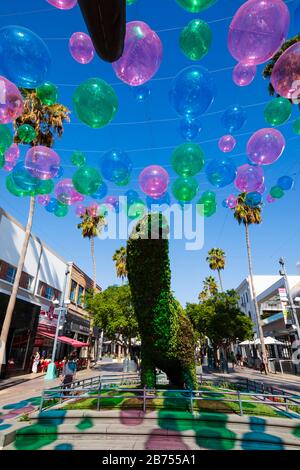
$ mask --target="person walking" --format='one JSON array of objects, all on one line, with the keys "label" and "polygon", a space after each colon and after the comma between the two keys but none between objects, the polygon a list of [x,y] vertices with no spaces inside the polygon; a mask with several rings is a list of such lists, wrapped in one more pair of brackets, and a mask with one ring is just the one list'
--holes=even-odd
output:
[{"label": "person walking", "polygon": [[33,373],[37,373],[38,372],[38,368],[40,361],[40,356],[39,352],[36,352],[35,356],[34,357],[32,367],[32,371]]},{"label": "person walking", "polygon": [[[66,360],[66,361],[63,366],[62,373],[62,380],[63,388],[65,389],[69,388],[75,377],[77,369],[77,365],[72,356]],[[71,392],[67,391],[69,392],[64,392],[64,395],[67,395]]]}]

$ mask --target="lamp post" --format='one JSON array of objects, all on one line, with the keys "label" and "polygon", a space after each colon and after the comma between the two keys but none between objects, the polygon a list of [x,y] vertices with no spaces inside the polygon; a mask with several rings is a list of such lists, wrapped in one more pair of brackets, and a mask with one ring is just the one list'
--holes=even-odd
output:
[{"label": "lamp post", "polygon": [[[48,366],[46,375],[44,380],[53,380],[57,377],[56,372],[55,358],[56,354],[57,345],[62,316],[66,314],[65,301],[65,297],[67,285],[67,281],[69,273],[70,273],[69,266],[67,266],[65,273],[64,285],[59,307],[53,310],[58,313],[58,315],[55,335],[52,353],[52,357],[51,362]],[[56,301],[57,305],[60,302]]]}]

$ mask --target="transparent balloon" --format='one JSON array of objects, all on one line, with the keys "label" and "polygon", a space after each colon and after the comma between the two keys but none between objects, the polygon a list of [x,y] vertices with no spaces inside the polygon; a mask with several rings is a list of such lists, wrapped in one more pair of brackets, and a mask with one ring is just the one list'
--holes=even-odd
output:
[{"label": "transparent balloon", "polygon": [[74,60],[82,64],[86,64],[90,63],[93,59],[95,54],[95,50],[90,36],[83,32],[74,32],[70,38],[69,43],[69,49],[70,53]]},{"label": "transparent balloon", "polygon": [[6,150],[4,154],[4,158],[6,163],[16,163],[20,156],[20,151],[18,145],[15,143],[14,143]]},{"label": "transparent balloon", "polygon": [[101,157],[100,164],[100,168],[102,176],[109,181],[115,183],[123,182],[129,178],[132,170],[132,162],[129,156],[123,151],[119,149],[113,149],[106,153]]},{"label": "transparent balloon", "polygon": [[106,183],[103,181],[102,181],[97,190],[94,194],[91,194],[91,197],[96,200],[100,200],[104,198],[107,194],[108,190]]},{"label": "transparent balloon", "polygon": [[15,84],[8,80],[4,77],[0,76],[0,123],[3,124],[11,123],[23,113],[24,107],[22,95],[18,89]]},{"label": "transparent balloon", "polygon": [[143,217],[146,213],[147,212],[147,208],[145,204],[142,200],[137,200],[128,206],[127,210],[127,214],[128,218],[133,219],[139,219]]},{"label": "transparent balloon", "polygon": [[85,215],[86,211],[87,210],[85,206],[81,204],[78,204],[75,209],[75,215],[79,217],[83,217]]},{"label": "transparent balloon", "polygon": [[198,136],[198,135],[201,130],[201,125],[198,120],[193,120],[185,118],[181,120],[180,125],[180,131],[181,135],[185,140],[189,140],[190,141],[195,140]]},{"label": "transparent balloon", "polygon": [[222,152],[226,153],[230,152],[235,148],[236,144],[236,139],[231,135],[225,135],[221,137],[218,143],[219,148]]},{"label": "transparent balloon", "polygon": [[271,187],[270,191],[270,195],[275,199],[279,199],[283,197],[284,196],[284,192],[282,188],[276,185],[272,187]]},{"label": "transparent balloon", "polygon": [[181,177],[177,179],[173,182],[172,188],[172,192],[174,196],[178,201],[183,202],[190,202],[197,195],[198,189],[199,188],[197,180],[193,177]]},{"label": "transparent balloon", "polygon": [[252,135],[249,140],[247,144],[247,153],[248,157],[252,163],[259,165],[269,165],[275,162],[279,159],[283,152],[285,147],[285,139],[283,135],[277,130],[273,128],[265,128],[259,130]]},{"label": "transparent balloon", "polygon": [[213,186],[220,187],[224,187],[232,183],[236,176],[236,166],[230,161],[226,159],[218,159],[210,161],[206,168],[206,175],[208,180]]},{"label": "transparent balloon", "polygon": [[20,126],[19,125],[17,132],[19,138],[22,143],[31,143],[36,137],[36,132],[34,128],[30,125],[28,124],[24,124]]},{"label": "transparent balloon", "polygon": [[60,158],[56,152],[52,149],[44,146],[35,146],[28,150],[25,159],[25,167],[28,172],[34,177],[44,180],[52,179],[56,176],[59,170],[60,166]]},{"label": "transparent balloon", "polygon": [[185,143],[176,148],[172,155],[171,163],[174,170],[178,175],[185,177],[194,176],[201,171],[204,165],[205,158],[204,153],[200,146],[194,143]]},{"label": "transparent balloon", "polygon": [[98,189],[101,183],[102,183],[102,179],[99,172],[95,168],[87,166],[82,166],[74,173],[72,178],[73,184],[76,190],[81,194],[87,195],[91,195],[95,193]]},{"label": "transparent balloon", "polygon": [[295,104],[299,104],[300,92],[300,43],[297,42],[287,49],[286,49],[276,62],[273,68],[271,76],[271,83],[276,93],[282,97],[293,100]]},{"label": "transparent balloon", "polygon": [[252,208],[259,207],[262,201],[262,195],[258,192],[254,191],[256,192],[251,192],[246,195],[245,201],[246,205],[247,205]]},{"label": "transparent balloon", "polygon": [[71,163],[76,166],[79,167],[84,166],[86,162],[86,158],[84,154],[85,153],[83,153],[79,151],[76,151],[72,154],[71,159]]},{"label": "transparent balloon", "polygon": [[237,131],[241,129],[245,123],[247,119],[247,116],[245,111],[241,106],[237,105],[233,105],[226,109],[221,118],[221,120],[224,126],[229,133],[231,133]]},{"label": "transparent balloon", "polygon": [[252,83],[256,75],[257,69],[255,65],[250,64],[238,63],[235,67],[233,71],[233,80],[236,85],[241,87],[246,86],[247,86]]},{"label": "transparent balloon", "polygon": [[167,190],[169,182],[169,176],[166,170],[160,166],[156,165],[152,165],[147,167],[140,173],[139,178],[139,184],[142,191],[147,195],[153,198],[160,198]]},{"label": "transparent balloon", "polygon": [[179,5],[186,10],[192,13],[198,13],[208,8],[209,8],[217,2],[217,0],[176,0]]},{"label": "transparent balloon", "polygon": [[48,3],[57,8],[63,10],[67,10],[71,9],[77,5],[77,0],[46,0]]},{"label": "transparent balloon", "polygon": [[119,198],[116,196],[110,195],[106,197],[104,201],[106,207],[111,210],[115,211],[117,214],[120,210],[120,205]]},{"label": "transparent balloon", "polygon": [[282,124],[287,121],[290,117],[292,112],[292,104],[287,98],[279,97],[269,102],[264,111],[264,116],[267,123],[273,126],[276,126]]},{"label": "transparent balloon", "polygon": [[48,195],[39,195],[38,197],[37,195],[37,200],[38,204],[42,205],[44,208],[50,201],[51,197]]},{"label": "transparent balloon", "polygon": [[258,166],[253,166],[248,164],[244,164],[237,169],[237,175],[234,183],[238,190],[242,192],[251,192],[258,191],[264,183],[264,175],[262,167]]},{"label": "transparent balloon", "polygon": [[4,154],[5,151],[10,147],[13,142],[13,137],[11,132],[8,126],[4,124],[0,124],[0,154]]},{"label": "transparent balloon", "polygon": [[42,103],[48,106],[50,106],[56,103],[57,103],[58,97],[58,89],[55,85],[50,82],[44,82],[43,84],[38,87],[36,91],[38,97]]},{"label": "transparent balloon", "polygon": [[133,21],[126,24],[126,34],[125,38],[124,51],[121,58],[112,64],[114,70],[119,79],[131,86],[139,86],[147,82],[155,75],[159,68],[162,60],[162,44],[158,35],[146,23],[139,21]]},{"label": "transparent balloon", "polygon": [[68,205],[72,205],[78,202],[82,202],[84,198],[82,194],[78,193],[74,187],[72,180],[73,179],[65,179],[61,181],[55,186],[55,193],[57,200],[63,204]]},{"label": "transparent balloon", "polygon": [[212,40],[212,33],[209,25],[205,22],[199,19],[195,19],[190,22],[181,32],[179,40],[180,48],[185,55],[190,59],[195,61],[199,60],[208,53],[211,46]]},{"label": "transparent balloon", "polygon": [[279,178],[277,182],[277,186],[281,188],[281,189],[285,191],[293,189],[294,185],[294,180],[292,177],[288,176],[283,176]]}]

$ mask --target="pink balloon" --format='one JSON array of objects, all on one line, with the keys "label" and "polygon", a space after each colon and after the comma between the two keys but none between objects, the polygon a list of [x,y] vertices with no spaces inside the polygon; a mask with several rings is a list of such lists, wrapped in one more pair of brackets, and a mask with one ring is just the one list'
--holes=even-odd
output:
[{"label": "pink balloon", "polygon": [[49,195],[39,195],[37,198],[37,202],[44,207],[50,202],[51,196]]},{"label": "pink balloon", "polygon": [[221,137],[218,144],[219,146],[219,148],[222,152],[227,153],[232,151],[236,145],[236,139],[231,135],[225,135]]},{"label": "pink balloon", "polygon": [[95,51],[91,38],[86,34],[82,32],[76,32],[72,34],[72,35],[69,41],[69,49],[72,56],[76,61],[82,64],[87,64],[92,61],[94,57]]},{"label": "pink balloon", "polygon": [[297,42],[288,48],[280,57],[274,65],[271,76],[271,82],[277,94],[283,97],[294,100],[295,104],[299,104],[300,92],[300,44]]},{"label": "pink balloon", "polygon": [[287,36],[290,20],[290,16],[288,8],[282,0],[248,0],[239,8],[234,17],[229,28],[228,45],[229,50],[233,57],[239,62],[250,64],[260,64],[265,62],[271,58],[280,47]]},{"label": "pink balloon", "polygon": [[99,209],[99,205],[95,202],[93,202],[93,204],[92,202],[88,208],[88,211],[91,217],[96,217],[98,215]]},{"label": "pink balloon", "polygon": [[273,198],[269,193],[266,198],[266,199],[268,203],[273,203],[277,201],[275,200],[277,199]]},{"label": "pink balloon", "polygon": [[124,50],[122,57],[117,61],[112,64],[114,70],[119,79],[132,86],[138,86],[143,84],[152,78],[159,69],[162,59],[162,44],[158,36],[146,23],[139,21],[135,21],[127,23]]},{"label": "pink balloon", "polygon": [[258,190],[263,185],[264,181],[264,175],[262,167],[249,165],[250,164],[244,164],[237,169],[237,175],[234,183],[238,190],[242,192],[253,192]]},{"label": "pink balloon", "polygon": [[73,8],[77,4],[77,0],[46,0],[48,3],[57,8],[63,10],[68,10]]},{"label": "pink balloon", "polygon": [[228,208],[232,209],[236,207],[237,203],[237,198],[232,194],[231,194],[226,198],[227,206]]},{"label": "pink balloon", "polygon": [[43,146],[35,146],[28,150],[25,159],[25,167],[28,172],[34,177],[38,178],[42,180],[48,180],[54,178],[58,173],[60,166],[60,158],[56,152],[50,148]]},{"label": "pink balloon", "polygon": [[263,194],[266,190],[266,187],[264,182],[261,187],[255,191],[258,192],[259,194]]},{"label": "pink balloon", "polygon": [[23,99],[21,94],[17,87],[11,82],[4,77],[0,76],[0,123],[3,124],[11,123],[13,121],[23,113],[24,108]]},{"label": "pink balloon", "polygon": [[269,165],[273,163],[279,159],[283,152],[285,147],[285,139],[283,135],[277,129],[271,128],[265,128],[259,130],[252,135],[247,144],[247,154],[251,162],[252,162],[258,165]]},{"label": "pink balloon", "polygon": [[76,216],[80,217],[85,215],[86,211],[86,207],[84,205],[78,204],[76,207],[75,212]]},{"label": "pink balloon", "polygon": [[7,162],[9,163],[5,163],[5,165],[3,167],[4,170],[8,172],[11,172],[14,168],[16,164],[16,162]]},{"label": "pink balloon", "polygon": [[18,145],[15,143],[14,143],[6,150],[4,154],[6,164],[7,163],[16,163],[19,158],[20,154],[20,151]]},{"label": "pink balloon", "polygon": [[256,65],[238,63],[235,67],[233,71],[233,80],[235,84],[242,87],[245,86],[249,85],[254,79],[256,75]]},{"label": "pink balloon", "polygon": [[108,209],[113,210],[117,212],[119,211],[119,201],[118,197],[111,195],[110,195],[105,198],[104,202]]},{"label": "pink balloon", "polygon": [[73,185],[72,179],[64,179],[57,184],[55,188],[55,193],[57,200],[63,204],[67,205],[71,205],[84,200],[84,196],[78,193],[75,189]]},{"label": "pink balloon", "polygon": [[169,182],[169,176],[166,170],[160,166],[156,165],[152,165],[147,167],[140,173],[139,178],[139,184],[142,191],[147,195],[155,199],[159,199],[167,190]]}]

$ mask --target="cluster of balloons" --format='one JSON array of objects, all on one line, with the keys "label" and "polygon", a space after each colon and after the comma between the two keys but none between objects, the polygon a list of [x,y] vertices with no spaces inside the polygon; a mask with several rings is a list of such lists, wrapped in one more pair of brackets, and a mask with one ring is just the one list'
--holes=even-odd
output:
[{"label": "cluster of balloons", "polygon": [[204,216],[205,217],[209,217],[213,215],[216,211],[217,206],[215,193],[211,191],[207,191],[203,193],[201,197],[197,203],[197,209],[200,215]]},{"label": "cluster of balloons", "polygon": [[179,41],[180,47],[183,53],[190,59],[195,61],[199,60],[208,53],[211,46],[212,40],[212,33],[209,25],[205,22],[199,19],[195,19],[190,22],[182,31],[180,35]]},{"label": "cluster of balloons", "polygon": [[253,164],[260,165],[268,165],[272,164],[278,160],[282,154],[285,148],[285,139],[281,132],[276,129],[272,128],[264,128],[257,131],[252,135],[247,144],[247,154],[249,159]]},{"label": "cluster of balloons", "polygon": [[33,89],[41,85],[45,80],[50,68],[51,60],[49,51],[43,40],[33,32],[26,28],[19,26],[6,26],[0,29],[0,73],[4,75],[7,79],[11,81],[18,87]]},{"label": "cluster of balloons", "polygon": [[126,24],[126,32],[124,50],[121,58],[112,64],[113,68],[118,78],[130,86],[139,86],[150,80],[156,73],[161,65],[162,57],[162,44],[159,36],[146,23],[139,21],[133,21]]},{"label": "cluster of balloons", "polygon": [[172,155],[171,163],[174,170],[179,176],[186,177],[194,176],[198,174],[202,169],[204,165],[205,159],[204,152],[198,144],[192,143],[184,143],[175,149]]},{"label": "cluster of balloons", "polygon": [[288,8],[282,0],[271,0],[267,2],[263,0],[247,0],[237,11],[229,27],[228,42],[228,47],[231,54],[239,63],[239,67],[234,69],[233,76],[235,84],[243,86],[249,84],[254,78],[256,71],[256,66],[265,62],[272,58],[283,42],[287,35],[289,27],[290,17]]},{"label": "cluster of balloons", "polygon": [[156,165],[150,165],[142,170],[139,176],[139,185],[142,191],[147,195],[155,199],[161,198],[166,192],[168,187],[169,181],[169,176],[167,171],[163,167]]},{"label": "cluster of balloons", "polygon": [[19,161],[9,174],[6,179],[6,186],[8,191],[12,194],[19,197],[30,196],[36,196],[40,194],[49,194],[53,191],[54,185],[53,180],[42,180],[36,177],[29,173],[25,167],[24,162]]},{"label": "cluster of balloons", "polygon": [[100,128],[108,124],[114,117],[118,109],[118,98],[113,88],[103,80],[99,78],[90,78],[78,86],[73,95],[73,102],[76,115],[82,122],[93,128]]},{"label": "cluster of balloons", "polygon": [[127,154],[121,150],[117,149],[113,149],[103,155],[100,161],[100,168],[102,176],[107,180],[116,184],[123,185],[128,183],[129,181],[132,169],[132,164],[131,160]]},{"label": "cluster of balloons", "polygon": [[93,59],[95,54],[95,50],[90,36],[83,32],[74,32],[70,38],[69,43],[69,49],[70,53],[74,60],[82,64],[86,64],[90,63]]}]

